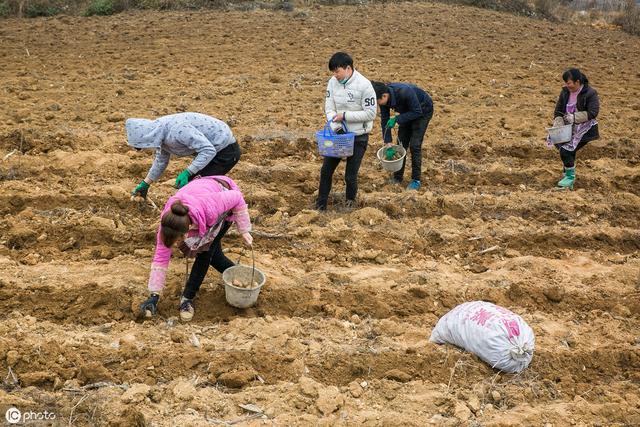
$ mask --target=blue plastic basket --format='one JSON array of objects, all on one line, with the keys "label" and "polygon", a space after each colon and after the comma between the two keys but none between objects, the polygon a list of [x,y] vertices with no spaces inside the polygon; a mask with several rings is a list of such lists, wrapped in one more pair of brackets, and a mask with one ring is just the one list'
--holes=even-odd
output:
[{"label": "blue plastic basket", "polygon": [[322,130],[316,132],[316,138],[319,154],[326,157],[337,157],[335,158],[349,157],[353,155],[355,133],[348,132],[346,125],[342,123],[345,133],[341,134],[338,134],[332,131],[330,124],[332,120],[329,120]]}]

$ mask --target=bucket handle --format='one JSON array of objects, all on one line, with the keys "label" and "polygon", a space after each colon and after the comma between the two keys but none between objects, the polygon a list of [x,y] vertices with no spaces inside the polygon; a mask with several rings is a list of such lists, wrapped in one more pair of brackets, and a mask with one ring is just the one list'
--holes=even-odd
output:
[{"label": "bucket handle", "polygon": [[[327,129],[329,132],[329,136],[333,136],[336,135],[332,130],[330,124],[336,116],[334,116],[329,120],[327,121],[323,129],[323,136],[327,137]],[[349,131],[345,122],[343,121],[342,120],[341,124],[345,132],[348,133]]]},{"label": "bucket handle", "polygon": [[384,140],[387,135],[388,134],[386,133],[391,131],[391,128],[390,128],[385,125],[385,127],[383,135],[383,143],[384,145]]},{"label": "bucket handle", "polygon": [[[384,141],[385,136],[386,138],[387,132],[391,132],[392,128],[385,127],[383,135],[383,144],[385,144]],[[399,136],[396,141],[396,145],[401,145],[399,138]]]},{"label": "bucket handle", "polygon": [[[252,274],[251,278],[250,287],[253,287],[255,272],[255,255],[253,250],[253,246],[251,246],[252,266]],[[243,247],[241,251],[238,260],[239,261],[235,264],[239,265],[243,254],[245,253],[245,248]]]}]

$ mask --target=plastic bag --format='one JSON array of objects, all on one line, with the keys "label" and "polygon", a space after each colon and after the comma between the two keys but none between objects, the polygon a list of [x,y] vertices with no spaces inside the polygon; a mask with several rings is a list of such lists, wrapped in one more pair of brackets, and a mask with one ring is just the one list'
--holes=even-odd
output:
[{"label": "plastic bag", "polygon": [[440,318],[432,332],[430,341],[439,344],[450,343],[466,350],[474,354],[494,368],[510,373],[520,372],[528,366],[532,360],[535,343],[534,333],[527,323],[519,316],[507,309],[488,302],[480,301],[462,303]]}]

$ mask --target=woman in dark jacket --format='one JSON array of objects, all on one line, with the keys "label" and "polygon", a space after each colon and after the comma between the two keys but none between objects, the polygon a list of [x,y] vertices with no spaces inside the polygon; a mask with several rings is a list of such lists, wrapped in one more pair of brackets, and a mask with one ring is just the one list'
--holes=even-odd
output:
[{"label": "woman in dark jacket", "polygon": [[588,142],[599,138],[598,123],[596,119],[599,112],[599,98],[596,90],[591,87],[586,76],[579,69],[573,68],[564,72],[562,77],[565,83],[555,107],[553,127],[568,124],[572,124],[572,139],[568,142],[557,145],[564,168],[564,177],[556,184],[561,188],[567,188],[572,189],[575,181],[575,166],[576,152],[587,144]]}]

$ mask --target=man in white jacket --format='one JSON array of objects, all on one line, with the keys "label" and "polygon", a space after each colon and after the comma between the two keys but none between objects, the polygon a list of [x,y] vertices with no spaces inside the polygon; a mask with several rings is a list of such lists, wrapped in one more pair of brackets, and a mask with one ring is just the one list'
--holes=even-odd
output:
[{"label": "man in white jacket", "polygon": [[[340,132],[344,129],[355,134],[353,155],[346,158],[345,180],[346,186],[346,206],[354,206],[357,193],[357,181],[359,168],[367,147],[369,134],[372,129],[377,110],[376,95],[371,82],[354,69],[352,57],[343,52],[337,52],[330,58],[329,69],[333,74],[327,85],[325,105],[325,112],[333,130]],[[315,207],[319,210],[326,210],[328,198],[331,188],[333,174],[341,159],[332,157],[325,157],[321,170],[318,196]]]}]

